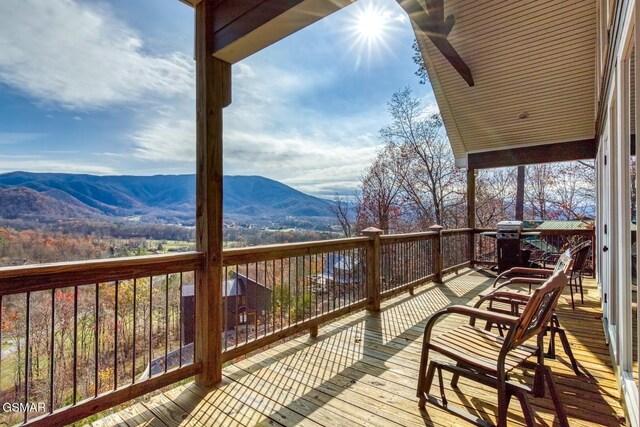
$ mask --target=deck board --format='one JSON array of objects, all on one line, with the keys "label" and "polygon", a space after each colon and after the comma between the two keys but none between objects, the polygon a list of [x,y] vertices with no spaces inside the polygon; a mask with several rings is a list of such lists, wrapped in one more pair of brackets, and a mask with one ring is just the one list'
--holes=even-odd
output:
[{"label": "deck board", "polygon": [[[432,313],[450,304],[473,304],[475,298],[492,283],[482,271],[466,270],[459,275],[447,277],[444,285],[429,284],[417,289],[414,296],[401,295],[383,303],[381,313],[358,312],[321,327],[317,338],[302,335],[227,366],[223,371],[223,382],[214,389],[206,390],[192,383],[174,388],[115,414],[108,415],[93,424],[103,426],[123,425],[176,426],[230,425],[245,426],[261,425],[346,426],[448,426],[467,425],[464,421],[432,406],[421,412],[418,408],[415,390],[421,350],[422,332],[426,321]],[[572,426],[624,426],[623,413],[607,347],[604,341],[597,291],[593,280],[585,280],[585,304],[576,303],[576,309],[572,310],[567,297],[562,299],[557,311],[584,375],[576,378],[558,341],[557,360],[546,360],[553,372]],[[445,373],[445,388],[449,400],[484,418],[494,421],[498,403],[493,389],[460,379],[458,391],[451,387]],[[550,398],[530,399],[539,425],[557,424]],[[512,401],[509,414],[509,425],[520,426],[524,421],[517,401]],[[435,333],[465,321],[463,318],[449,317],[435,326]],[[533,373],[522,369],[514,371],[514,379],[532,384]]]}]

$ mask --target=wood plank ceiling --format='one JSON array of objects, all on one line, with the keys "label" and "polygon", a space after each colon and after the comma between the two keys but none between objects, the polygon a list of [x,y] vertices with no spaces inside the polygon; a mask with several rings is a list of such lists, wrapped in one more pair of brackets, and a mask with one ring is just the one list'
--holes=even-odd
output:
[{"label": "wood plank ceiling", "polygon": [[445,16],[454,14],[455,24],[449,36],[450,42],[471,70],[476,86],[469,87],[420,29],[414,25],[453,151],[460,166],[466,166],[467,153],[506,149],[594,138],[595,106],[596,1],[591,0],[542,0],[532,1],[512,0],[506,1],[480,0],[471,2],[464,0],[445,0]]}]

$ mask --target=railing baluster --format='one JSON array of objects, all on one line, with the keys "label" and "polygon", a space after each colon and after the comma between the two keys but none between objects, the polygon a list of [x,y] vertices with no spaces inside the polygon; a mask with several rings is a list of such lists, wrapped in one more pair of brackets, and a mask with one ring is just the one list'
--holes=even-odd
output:
[{"label": "railing baluster", "polygon": [[149,281],[149,334],[148,357],[148,378],[152,377],[151,367],[152,368],[152,360],[153,353],[152,349],[153,345],[153,333],[152,329],[153,325],[153,276],[150,276]]},{"label": "railing baluster", "polygon": [[[253,301],[257,300],[256,299],[257,285],[252,287],[250,289],[246,289],[247,294],[245,304],[245,343],[249,342],[249,318],[250,318],[249,314],[250,304],[249,305],[250,299],[250,293],[252,288],[254,296]],[[247,280],[251,280],[249,273],[249,264],[245,262],[245,276],[249,279]]]},{"label": "railing baluster", "polygon": [[[288,326],[292,325],[291,324],[291,303],[292,299],[291,288],[291,258],[287,258],[287,287],[288,291],[287,304],[287,312]],[[283,271],[283,277],[284,275],[284,269]]]},{"label": "railing baluster", "polygon": [[165,278],[165,343],[164,366],[164,372],[166,373],[168,369],[168,349],[169,341],[168,343],[169,331],[169,275],[167,274]]},{"label": "railing baluster", "polygon": [[283,258],[281,258],[280,261],[280,329],[284,329],[283,308],[284,303],[283,305],[284,279],[284,265]]},{"label": "railing baluster", "polygon": [[2,390],[2,341],[3,343],[2,331],[3,315],[2,317],[3,309],[2,311],[3,305],[3,297],[4,296],[0,295],[0,390]]},{"label": "railing baluster", "polygon": [[135,384],[136,380],[136,361],[137,351],[136,347],[137,333],[136,335],[137,327],[137,279],[133,279],[133,329],[132,334],[133,338],[132,351],[133,355],[132,362],[132,384]]},{"label": "railing baluster", "polygon": [[77,376],[78,362],[77,358],[78,326],[78,286],[74,286],[74,313],[73,336],[73,404],[75,405],[77,402]]},{"label": "railing baluster", "polygon": [[301,295],[300,284],[300,275],[299,256],[295,256],[295,260],[290,259],[290,265],[292,265],[293,273],[294,286],[295,298],[295,324],[299,323],[303,318],[302,314],[304,309],[304,295]]},{"label": "railing baluster", "polygon": [[228,289],[228,267],[224,267],[223,284],[222,295],[223,293],[223,305],[222,310],[223,322],[223,331],[221,331],[224,337],[224,349],[226,350],[228,347],[228,341],[227,332],[229,328],[229,318],[228,314],[229,310],[228,303],[229,298]]},{"label": "railing baluster", "polygon": [[2,331],[3,315],[2,317],[3,309],[2,311],[3,305],[3,297],[4,296],[0,295],[0,390],[2,390],[2,341],[3,343],[2,336]]},{"label": "railing baluster", "polygon": [[49,355],[49,412],[53,412],[53,373],[54,375],[53,366],[53,359],[55,348],[55,344],[56,342],[55,337],[56,305],[56,290],[51,288],[51,352]]},{"label": "railing baluster", "polygon": [[[314,279],[315,283],[314,288],[314,294],[315,306],[314,317],[318,315],[318,289],[317,258],[317,254],[313,254],[315,255],[310,255],[310,261],[309,271],[311,275],[315,275]],[[313,264],[311,263],[313,259]]]},{"label": "railing baluster", "polygon": [[[254,318],[254,323],[255,329],[254,336],[257,340],[259,331],[258,330],[258,316],[262,314],[262,310],[259,310],[259,307],[262,306],[263,301],[258,301],[258,298],[262,299],[261,293],[259,296],[257,293],[257,288],[255,297],[256,305],[255,309],[256,311]],[[259,279],[258,268],[258,263],[252,263],[255,267],[255,271],[256,283]]]},{"label": "railing baluster", "polygon": [[[310,293],[307,288],[306,284],[307,280],[306,275],[306,256],[302,255],[302,281],[303,303],[308,295],[310,298]],[[303,320],[306,320],[307,316],[307,311],[305,307],[303,305]],[[310,304],[310,299],[309,302]]]},{"label": "railing baluster", "polygon": [[271,263],[271,269],[273,272],[273,276],[268,278],[272,279],[271,284],[271,306],[273,310],[273,314],[271,315],[273,324],[272,332],[276,330],[276,282],[275,278],[276,272],[276,263],[274,259]]},{"label": "railing baluster", "polygon": [[233,321],[232,319],[232,324],[234,328],[234,336],[235,346],[239,345],[238,344],[238,332],[239,312],[238,300],[240,296],[239,293],[240,292],[238,278],[239,280],[239,266],[236,264],[235,269],[236,277],[234,287],[232,287],[233,295],[231,295],[233,298],[235,307],[234,311],[233,311],[235,315]]},{"label": "railing baluster", "polygon": [[98,356],[99,348],[99,283],[96,283],[95,288],[95,317],[94,356],[94,365],[95,369],[94,378],[94,386],[95,390],[94,397],[98,397],[99,387],[99,354]]},{"label": "railing baluster", "polygon": [[182,362],[182,356],[183,340],[182,333],[184,318],[183,319],[184,314],[183,303],[183,274],[181,271],[179,274],[179,314],[178,318],[179,318],[178,328],[179,356],[179,367],[182,367],[183,363]]},{"label": "railing baluster", "polygon": [[115,282],[115,291],[114,314],[114,384],[114,390],[117,390],[118,386],[118,310],[119,288],[119,282],[117,279]]},{"label": "railing baluster", "polygon": [[29,387],[29,377],[30,339],[30,298],[31,292],[26,292],[26,304],[25,327],[25,363],[24,386],[24,404],[25,402],[24,420],[25,424],[28,420],[28,412],[27,408]]}]

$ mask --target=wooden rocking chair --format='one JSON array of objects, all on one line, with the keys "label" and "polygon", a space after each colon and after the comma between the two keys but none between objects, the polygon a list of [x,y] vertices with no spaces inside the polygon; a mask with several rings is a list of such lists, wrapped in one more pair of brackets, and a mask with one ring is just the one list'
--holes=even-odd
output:
[{"label": "wooden rocking chair", "polygon": [[[498,400],[497,426],[506,427],[509,402],[512,396],[516,396],[521,404],[527,426],[535,426],[532,411],[527,398],[529,393],[537,397],[544,397],[544,382],[548,385],[560,425],[568,427],[568,421],[550,370],[544,363],[542,335],[568,279],[563,272],[557,272],[530,296],[519,317],[465,306],[454,305],[435,313],[429,319],[425,328],[417,392],[420,408],[425,408],[427,401],[471,422],[482,427],[492,424],[451,404],[446,399],[443,381],[442,370],[453,373],[452,387],[457,387],[457,378],[461,376],[497,388]],[[508,374],[517,366],[532,364],[526,360],[533,355],[537,355],[533,388],[508,380]],[[431,336],[434,325],[443,316],[453,314],[470,317],[469,324],[453,328],[435,337]],[[508,331],[505,337],[475,326],[476,319],[508,326]],[[429,394],[436,369],[439,377],[440,398]],[[454,364],[430,359],[430,350],[454,360]],[[533,336],[537,336],[537,346],[523,344]]]}]

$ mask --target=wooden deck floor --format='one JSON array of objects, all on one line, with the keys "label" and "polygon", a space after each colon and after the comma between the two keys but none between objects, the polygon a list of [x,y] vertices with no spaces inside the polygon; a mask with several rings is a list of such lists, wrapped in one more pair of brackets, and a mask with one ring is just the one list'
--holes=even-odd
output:
[{"label": "wooden deck floor", "polygon": [[[383,303],[383,311],[373,315],[362,311],[322,327],[317,338],[299,337],[226,367],[222,384],[212,390],[204,390],[193,383],[178,387],[95,422],[93,426],[175,426],[179,425],[198,426],[222,425],[227,426],[277,425],[368,426],[442,426],[467,425],[462,420],[432,406],[421,412],[418,408],[415,391],[424,323],[431,313],[449,304],[470,304],[491,282],[482,271],[466,270],[457,276],[448,276],[445,285],[430,284],[416,290],[415,296],[403,295]],[[575,311],[562,299],[558,312],[584,375],[576,378],[560,346],[557,360],[549,360],[572,426],[603,425],[608,426],[625,425],[608,351],[604,341],[597,292],[593,281],[586,280],[585,305],[577,303]],[[495,391],[461,379],[458,390],[452,389],[446,381],[448,399],[495,421],[496,404]],[[531,399],[539,425],[553,425],[555,418],[551,401],[546,399]],[[523,420],[518,402],[513,400],[510,407],[510,425],[523,425]],[[533,373],[519,370],[514,377],[531,384]],[[435,327],[440,328],[456,320],[448,320]]]}]

